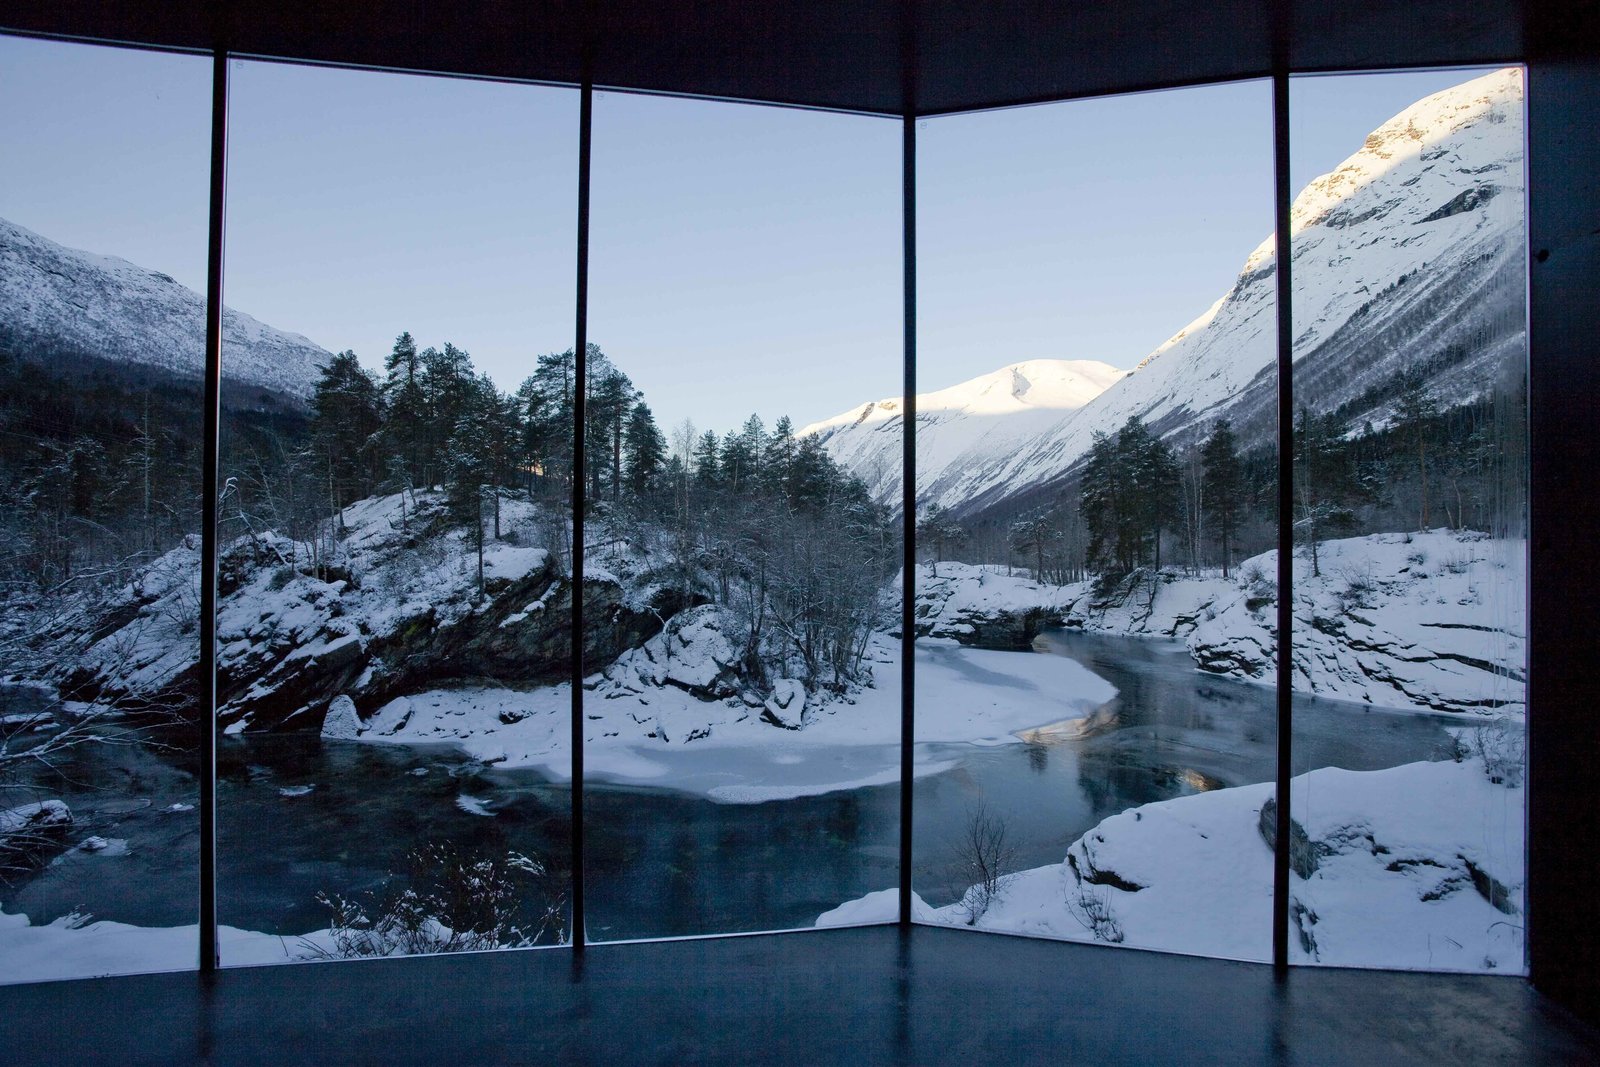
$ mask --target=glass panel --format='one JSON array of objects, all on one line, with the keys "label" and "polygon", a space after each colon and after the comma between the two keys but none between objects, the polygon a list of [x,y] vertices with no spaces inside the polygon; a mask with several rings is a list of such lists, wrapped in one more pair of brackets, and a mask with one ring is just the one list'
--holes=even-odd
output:
[{"label": "glass panel", "polygon": [[0,140],[8,160],[0,197],[0,528],[0,982],[196,967],[198,640],[200,456],[211,72],[205,59],[0,37]]},{"label": "glass panel", "polygon": [[[897,395],[901,379],[899,126],[883,120],[603,93],[595,101],[590,336],[586,574],[586,897],[589,936],[597,940],[808,926],[837,904],[896,884],[900,717],[895,576],[901,552],[893,513],[902,442]],[[857,422],[872,429],[872,448],[861,456],[842,450],[833,431]]]},{"label": "glass panel", "polygon": [[1276,768],[1275,700],[1270,659],[1272,509],[1276,315],[1272,231],[1270,87],[1255,82],[931,120],[919,132],[919,286],[918,515],[915,887],[924,921],[1244,959],[1270,956],[1271,856],[1259,826]]},{"label": "glass panel", "polygon": [[552,944],[566,938],[570,857],[569,716],[570,526],[562,457],[570,454],[570,398],[548,388],[569,365],[574,293],[577,92],[237,61],[232,67],[227,260],[228,298],[273,326],[239,315],[226,324],[223,397],[235,414],[223,444],[224,518],[219,615],[219,888],[225,964]]},{"label": "glass panel", "polygon": [[1450,970],[1523,971],[1526,423],[1526,302],[1522,75],[1509,70],[1297,79],[1293,84],[1295,399],[1295,676],[1291,958],[1298,962]]}]

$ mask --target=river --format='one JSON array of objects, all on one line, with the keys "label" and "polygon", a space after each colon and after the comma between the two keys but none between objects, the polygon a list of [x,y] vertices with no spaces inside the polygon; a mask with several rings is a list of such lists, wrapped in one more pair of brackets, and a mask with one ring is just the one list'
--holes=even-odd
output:
[{"label": "river", "polygon": [[[570,788],[535,771],[488,767],[447,746],[388,746],[286,734],[223,738],[219,753],[219,913],[224,925],[291,936],[328,925],[328,911],[315,899],[321,890],[350,896],[377,891],[419,843],[449,840],[465,851],[524,852],[562,863],[569,851]],[[1053,631],[1038,638],[1037,652],[1074,658],[1117,687],[1118,696],[1074,731],[1017,744],[920,746],[919,759],[952,765],[915,781],[914,886],[931,904],[947,903],[964,883],[956,871],[956,838],[978,804],[1004,820],[1021,869],[1060,862],[1070,842],[1109,815],[1138,804],[1274,777],[1276,703],[1271,689],[1199,673],[1179,643]],[[809,926],[826,909],[896,882],[900,790],[892,784],[754,804],[718,803],[693,790],[590,783],[586,789],[586,904],[590,939],[609,940]],[[152,753],[131,747],[88,746],[64,766],[70,784],[50,789],[78,815],[73,841],[95,833],[114,845],[98,853],[69,850],[33,877],[0,886],[0,907],[41,924],[72,912],[152,927],[193,923],[198,830],[193,776]],[[1369,770],[1440,756],[1461,720],[1296,697],[1296,771],[1330,765]]]}]

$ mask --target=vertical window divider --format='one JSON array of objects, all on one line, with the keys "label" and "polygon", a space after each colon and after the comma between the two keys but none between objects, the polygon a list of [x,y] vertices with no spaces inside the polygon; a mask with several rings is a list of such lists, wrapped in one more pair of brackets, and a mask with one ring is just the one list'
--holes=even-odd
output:
[{"label": "vertical window divider", "polygon": [[198,771],[200,836],[199,847],[198,967],[202,976],[214,973],[219,965],[218,947],[216,873],[216,754],[216,614],[218,585],[220,402],[228,93],[228,51],[220,46],[213,51],[207,290],[203,399],[201,568],[199,613],[198,710],[201,746]]},{"label": "vertical window divider", "polygon": [[916,389],[916,114],[909,109],[902,119],[902,156],[904,335],[902,466],[902,572],[900,697],[901,713],[900,764],[900,826],[898,898],[898,921],[902,929],[911,925],[913,798],[913,770],[915,671],[914,654],[916,531],[916,453],[915,449]]},{"label": "vertical window divider", "polygon": [[578,171],[578,211],[576,243],[576,296],[573,419],[572,509],[570,670],[571,892],[571,947],[580,953],[585,946],[584,905],[584,828],[583,783],[584,776],[583,697],[584,660],[583,651],[584,516],[586,504],[585,481],[586,363],[589,245],[590,176],[593,87],[592,77],[586,68],[580,88]]},{"label": "vertical window divider", "polygon": [[1277,345],[1277,440],[1278,456],[1276,604],[1276,721],[1277,739],[1273,865],[1272,964],[1280,974],[1287,971],[1290,872],[1293,690],[1292,659],[1293,589],[1293,341],[1290,146],[1289,77],[1286,59],[1281,52],[1273,69],[1274,182]]}]

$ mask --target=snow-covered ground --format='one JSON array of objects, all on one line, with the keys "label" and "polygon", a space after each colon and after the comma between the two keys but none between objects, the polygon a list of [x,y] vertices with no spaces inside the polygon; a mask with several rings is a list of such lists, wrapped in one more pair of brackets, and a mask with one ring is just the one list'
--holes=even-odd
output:
[{"label": "snow-covered ground", "polygon": [[[1326,767],[1294,778],[1291,794],[1297,841],[1291,878],[1291,962],[1516,973],[1523,969],[1523,792],[1520,786],[1492,782],[1482,759],[1476,757],[1361,772]],[[1249,960],[1271,958],[1272,853],[1263,830],[1262,809],[1273,793],[1270,783],[1226,789],[1144,805],[1112,816],[1074,842],[1063,862],[1006,876],[993,902],[975,922],[962,902],[938,908],[913,900],[917,921]],[[819,927],[894,919],[894,892],[871,893],[819,916]]]},{"label": "snow-covered ground", "polygon": [[[736,694],[706,701],[683,687],[705,685],[734,654],[700,613],[669,629],[592,681],[585,694],[585,773],[592,777],[693,790],[727,802],[757,802],[897,781],[900,722],[898,641],[875,637],[869,655],[874,684],[844,697],[821,699],[790,681],[788,708]],[[1112,685],[1065,657],[968,649],[944,638],[917,642],[917,736],[920,743],[1017,744],[1021,732],[1085,716],[1116,695]],[[479,688],[430,691],[396,699],[366,719],[330,718],[330,736],[391,743],[457,743],[477,759],[509,767],[530,766],[561,779],[570,774],[569,686],[559,685],[527,691]],[[948,769],[949,764],[926,755],[917,761],[919,775]]]},{"label": "snow-covered ground", "polygon": [[[26,916],[0,913],[0,959],[6,964],[0,971],[0,983],[49,981],[124,974],[195,970],[198,959],[198,926],[192,925],[173,927],[142,927],[111,921],[85,922],[71,915],[41,926],[30,925]],[[220,954],[226,966],[252,966],[313,958],[329,944],[325,930],[299,937],[285,937],[221,926],[218,933]]]}]

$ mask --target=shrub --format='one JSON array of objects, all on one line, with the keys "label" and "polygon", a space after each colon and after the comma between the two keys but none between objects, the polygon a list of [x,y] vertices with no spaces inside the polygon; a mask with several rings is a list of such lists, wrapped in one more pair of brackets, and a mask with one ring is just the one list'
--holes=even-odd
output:
[{"label": "shrub", "polygon": [[1016,863],[1017,848],[1008,842],[1008,833],[1005,821],[981,804],[969,810],[966,824],[955,848],[957,881],[969,883],[960,901],[970,925],[975,925],[1001,893],[1004,881]]},{"label": "shrub", "polygon": [[407,855],[408,872],[403,885],[393,875],[381,895],[373,894],[364,902],[320,891],[316,899],[330,910],[329,946],[306,943],[305,958],[352,958],[526,947],[544,940],[566,943],[563,916],[565,900],[564,880],[535,858],[512,852],[502,859],[464,854],[448,843],[431,843]]}]

